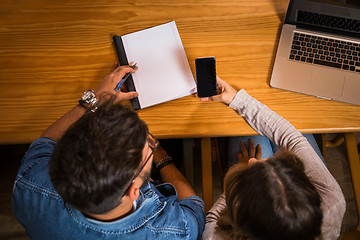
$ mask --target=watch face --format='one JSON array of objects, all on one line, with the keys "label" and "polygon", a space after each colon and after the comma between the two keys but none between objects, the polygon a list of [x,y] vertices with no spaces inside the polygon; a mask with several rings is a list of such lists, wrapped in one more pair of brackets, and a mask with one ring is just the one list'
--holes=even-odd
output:
[{"label": "watch face", "polygon": [[81,98],[82,100],[88,103],[89,103],[89,102],[94,96],[93,92],[89,90],[85,92],[84,93]]}]

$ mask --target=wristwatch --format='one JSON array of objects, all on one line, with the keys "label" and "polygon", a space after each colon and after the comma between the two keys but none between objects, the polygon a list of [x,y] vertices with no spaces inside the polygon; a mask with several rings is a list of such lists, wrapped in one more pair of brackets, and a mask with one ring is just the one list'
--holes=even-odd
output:
[{"label": "wristwatch", "polygon": [[[93,90],[86,90],[82,95],[80,100],[79,101],[80,105],[87,109],[89,109],[93,112],[95,112],[96,111],[99,104],[98,100],[97,99]],[[84,103],[92,105],[90,106],[92,107],[87,107]]]}]

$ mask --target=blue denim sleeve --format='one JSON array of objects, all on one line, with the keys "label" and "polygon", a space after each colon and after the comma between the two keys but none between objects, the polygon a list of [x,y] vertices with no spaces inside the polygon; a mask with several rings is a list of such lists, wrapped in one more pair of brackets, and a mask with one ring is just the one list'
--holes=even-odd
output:
[{"label": "blue denim sleeve", "polygon": [[195,229],[191,231],[198,231],[198,239],[200,239],[204,230],[205,225],[205,221],[204,202],[199,196],[194,195],[183,199],[179,202],[179,204],[183,209],[185,215],[190,215],[194,217],[192,217],[186,218],[190,220],[189,221],[188,223],[190,228],[195,227],[193,228],[197,228],[197,230]]},{"label": "blue denim sleeve", "polygon": [[50,159],[56,143],[55,141],[49,138],[40,138],[36,140],[35,140],[30,146],[25,155],[21,161],[21,164],[20,171],[32,166],[32,165],[37,163],[41,161],[47,161]]}]

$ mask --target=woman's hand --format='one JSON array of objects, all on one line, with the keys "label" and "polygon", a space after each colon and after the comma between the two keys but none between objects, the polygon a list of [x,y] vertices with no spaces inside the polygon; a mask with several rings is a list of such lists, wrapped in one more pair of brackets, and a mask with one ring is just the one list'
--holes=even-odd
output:
[{"label": "woman's hand", "polygon": [[254,143],[251,138],[248,141],[249,145],[248,149],[242,141],[240,144],[241,150],[242,151],[238,153],[238,159],[239,163],[244,163],[248,164],[249,160],[252,159],[260,160],[261,158],[261,146],[258,144],[255,148]]},{"label": "woman's hand", "polygon": [[116,86],[127,73],[134,73],[136,72],[138,68],[133,69],[129,66],[120,66],[116,62],[112,67],[112,68],[109,74],[103,80],[95,91],[95,94],[97,98],[98,98],[107,93],[113,94],[118,97],[117,98],[118,101],[128,100],[138,96],[138,93],[133,91],[131,92],[122,92],[121,90],[117,91],[115,91]]},{"label": "woman's hand", "polygon": [[217,77],[217,90],[218,94],[213,96],[204,98],[200,98],[201,101],[209,101],[222,102],[228,105],[230,104],[235,97],[237,93],[237,91],[225,81]]}]

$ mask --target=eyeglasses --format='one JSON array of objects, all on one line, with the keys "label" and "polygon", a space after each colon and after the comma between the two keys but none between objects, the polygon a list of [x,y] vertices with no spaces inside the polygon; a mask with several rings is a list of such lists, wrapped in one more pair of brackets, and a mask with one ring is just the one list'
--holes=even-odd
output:
[{"label": "eyeglasses", "polygon": [[123,198],[131,186],[134,181],[139,175],[150,159],[151,157],[157,149],[158,148],[160,144],[158,140],[149,132],[147,139],[148,144],[149,148],[153,151],[151,153],[147,159],[144,163],[139,169],[134,176],[130,182],[129,186],[126,189],[122,195],[121,198]]}]

